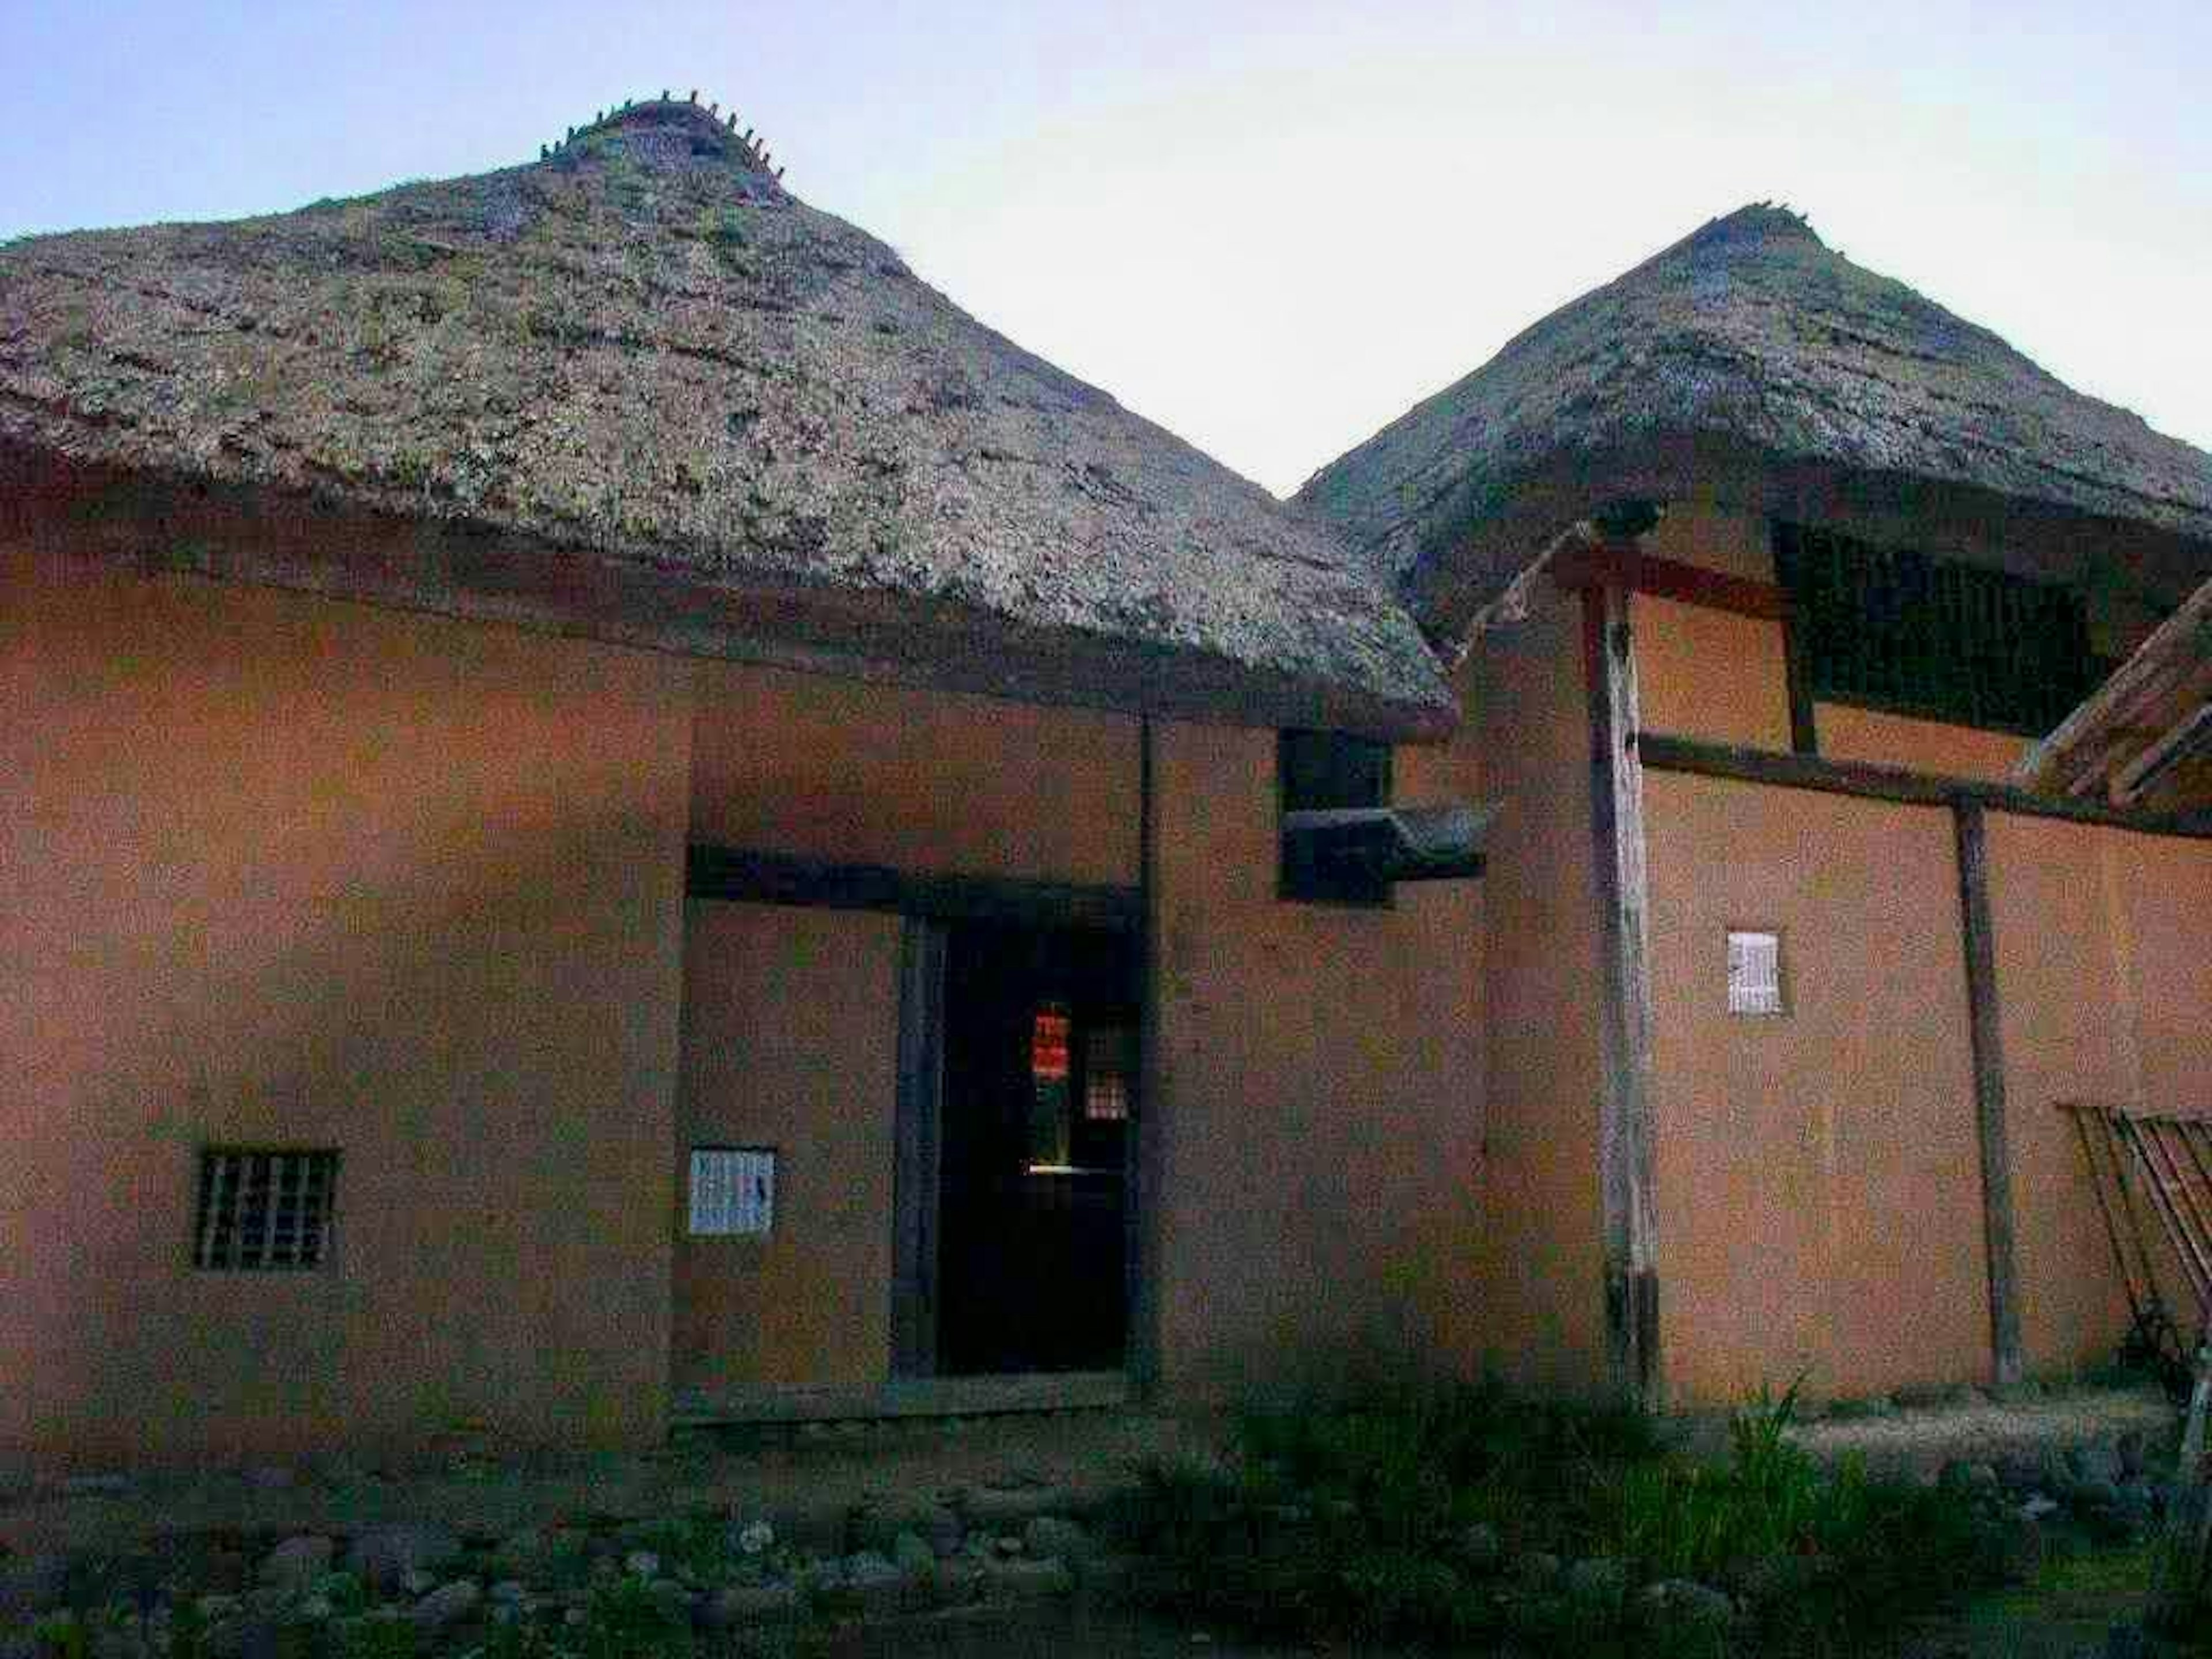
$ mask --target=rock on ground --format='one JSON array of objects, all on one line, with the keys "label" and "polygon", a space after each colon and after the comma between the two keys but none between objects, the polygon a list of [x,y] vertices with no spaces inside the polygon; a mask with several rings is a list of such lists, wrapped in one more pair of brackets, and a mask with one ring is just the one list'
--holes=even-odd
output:
[{"label": "rock on ground", "polygon": [[335,1551],[331,1539],[319,1535],[299,1535],[286,1540],[276,1547],[261,1562],[258,1581],[264,1587],[295,1594],[304,1590],[329,1570]]},{"label": "rock on ground", "polygon": [[463,1579],[449,1583],[430,1592],[410,1611],[409,1617],[418,1628],[433,1633],[468,1617],[476,1611],[482,1598],[482,1591],[474,1581]]},{"label": "rock on ground", "polygon": [[344,1558],[347,1570],[360,1577],[372,1590],[387,1596],[399,1589],[410,1572],[425,1571],[458,1558],[462,1553],[462,1540],[450,1529],[442,1526],[399,1524],[374,1527],[356,1536]]}]

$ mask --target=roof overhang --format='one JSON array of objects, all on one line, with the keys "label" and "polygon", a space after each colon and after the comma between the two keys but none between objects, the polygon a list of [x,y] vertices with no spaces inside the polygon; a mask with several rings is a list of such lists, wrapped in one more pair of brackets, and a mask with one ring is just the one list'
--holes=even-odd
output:
[{"label": "roof overhang", "polygon": [[2212,574],[2212,543],[2141,520],[2089,514],[2079,508],[1951,480],[1884,470],[1871,458],[1862,465],[1782,453],[1723,433],[1651,428],[1601,448],[1554,453],[1524,471],[1486,476],[1429,511],[1430,529],[1405,585],[1418,617],[1433,640],[1463,640],[1472,619],[1550,549],[1561,531],[1624,499],[1703,501],[1755,515],[1819,525],[1878,545],[1905,548],[2078,586],[2113,580],[2164,605],[2175,605]]},{"label": "roof overhang", "polygon": [[1200,650],[1154,646],[1076,629],[1045,629],[948,600],[823,585],[702,580],[696,571],[446,518],[393,516],[308,493],[76,464],[46,453],[0,444],[0,534],[21,538],[58,562],[234,581],[686,655],[1020,701],[1251,726],[1327,728],[1391,742],[1437,742],[1457,726],[1449,702],[1400,704],[1340,682],[1302,678]]}]

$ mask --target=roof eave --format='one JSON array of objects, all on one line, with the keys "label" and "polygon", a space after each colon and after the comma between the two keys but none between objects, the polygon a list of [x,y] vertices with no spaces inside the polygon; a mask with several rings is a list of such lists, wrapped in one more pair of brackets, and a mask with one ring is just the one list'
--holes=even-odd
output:
[{"label": "roof eave", "polygon": [[1031,625],[950,600],[782,581],[703,580],[687,569],[445,518],[392,516],[326,495],[74,464],[51,454],[0,445],[0,531],[68,562],[238,582],[669,653],[1038,703],[1258,726],[1322,726],[1392,742],[1437,742],[1452,734],[1460,717],[1441,670],[1396,697],[1357,679],[1269,668],[1192,647]]},{"label": "roof eave", "polygon": [[2140,590],[2175,605],[2212,574],[2212,522],[2202,536],[2119,513],[2106,513],[1955,480],[1779,452],[1720,431],[1655,429],[1620,434],[1603,446],[1551,453],[1533,466],[1470,482],[1433,514],[1404,586],[1418,617],[1432,639],[1462,638],[1471,619],[1524,572],[1562,529],[1623,498],[1708,501],[1759,516],[1820,524],[1879,544],[1905,547],[2057,580],[2086,580],[2094,562],[2106,576],[2117,561]]}]

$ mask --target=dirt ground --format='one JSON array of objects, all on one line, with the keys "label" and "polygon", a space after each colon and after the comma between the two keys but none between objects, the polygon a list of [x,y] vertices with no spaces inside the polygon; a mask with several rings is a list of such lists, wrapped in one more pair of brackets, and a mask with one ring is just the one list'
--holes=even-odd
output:
[{"label": "dirt ground", "polygon": [[[265,1471],[130,1475],[117,1490],[0,1489],[0,1544],[17,1553],[125,1547],[164,1533],[350,1531],[380,1522],[438,1522],[466,1534],[500,1536],[563,1516],[628,1520],[709,1510],[781,1521],[799,1537],[826,1527],[872,1495],[931,1495],[960,1487],[1052,1486],[1091,1499],[1127,1484],[1147,1461],[1216,1450],[1224,1430],[1218,1418],[1099,1412],[685,1433],[664,1449],[641,1454],[558,1455],[503,1461],[457,1459],[409,1468],[365,1468],[329,1462]],[[1985,1402],[1907,1411],[1893,1417],[1818,1420],[1793,1431],[1806,1449],[1826,1459],[1856,1449],[1874,1472],[1930,1475],[1948,1460],[1985,1461],[2139,1431],[2154,1441],[2172,1433],[2177,1415],[2154,1391],[2083,1389],[2012,1403]],[[1692,1450],[1725,1452],[1724,1419],[1683,1424],[1680,1437]]]},{"label": "dirt ground", "polygon": [[2154,1390],[2147,1389],[2080,1389],[2009,1403],[1990,1401],[1905,1412],[1894,1417],[1824,1419],[1800,1426],[1792,1437],[1808,1451],[1825,1460],[1854,1450],[1863,1455],[1870,1473],[1931,1475],[1948,1461],[1991,1462],[2092,1440],[2114,1440],[2127,1433],[2140,1433],[2154,1443],[2171,1434],[2179,1419],[2175,1408]]},{"label": "dirt ground", "polygon": [[[350,1532],[381,1522],[441,1523],[465,1534],[496,1538],[561,1519],[631,1520],[708,1510],[770,1521],[793,1542],[835,1536],[851,1511],[872,1497],[938,1496],[959,1488],[1053,1487],[1085,1503],[1125,1486],[1148,1461],[1216,1451],[1224,1430],[1220,1419],[1095,1412],[1065,1415],[689,1434],[653,1453],[456,1460],[409,1468],[360,1468],[331,1461],[255,1472],[131,1475],[106,1486],[0,1490],[0,1547],[23,1556],[51,1551],[124,1551],[162,1534]],[[1824,1459],[1856,1450],[1875,1471],[1930,1476],[1948,1460],[1992,1461],[2139,1431],[2154,1444],[2170,1444],[2177,1417],[2165,1400],[2143,1390],[2081,1389],[2006,1404],[1982,1401],[1801,1425],[1795,1437]],[[1078,1607],[987,1609],[839,1630],[823,1651],[831,1659],[1293,1659],[1344,1649],[1243,1645],[1228,1634],[1163,1623],[1120,1609]],[[2140,1617],[2148,1568],[2142,1552],[2101,1552],[2021,1589],[1974,1599],[1910,1635],[1894,1659],[1990,1659],[2101,1654],[2109,1628]],[[1724,1448],[1723,1420],[1680,1425],[1692,1450]]]},{"label": "dirt ground", "polygon": [[261,1471],[129,1475],[115,1491],[41,1487],[0,1494],[0,1545],[18,1554],[126,1547],[163,1534],[350,1532],[380,1522],[441,1523],[465,1535],[499,1537],[566,1516],[629,1520],[710,1510],[777,1522],[780,1534],[802,1540],[830,1528],[868,1497],[937,1493],[960,1487],[1057,1487],[1091,1499],[1124,1486],[1147,1460],[1204,1452],[1218,1443],[1213,1419],[1139,1413],[1087,1413],[826,1426],[821,1430],[688,1432],[664,1449],[641,1454],[562,1455],[502,1461],[462,1459],[410,1468],[357,1468],[333,1462]]}]

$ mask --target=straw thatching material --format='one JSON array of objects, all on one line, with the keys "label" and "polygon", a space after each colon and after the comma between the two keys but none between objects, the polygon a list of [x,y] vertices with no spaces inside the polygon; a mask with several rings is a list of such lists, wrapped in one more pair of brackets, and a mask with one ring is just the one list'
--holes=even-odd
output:
[{"label": "straw thatching material", "polygon": [[[1376,577],[1332,536],[1181,441],[980,325],[916,278],[890,247],[787,195],[757,149],[693,104],[653,101],[615,112],[536,164],[246,221],[47,236],[0,247],[0,489],[37,475],[215,483],[245,504],[275,496],[475,536],[468,569],[449,562],[413,585],[380,577],[379,597],[473,614],[487,601],[562,626],[556,590],[584,580],[621,599],[586,628],[677,648],[775,658],[787,635],[808,661],[849,666],[1015,695],[1413,736],[1441,733],[1454,718],[1447,689],[1416,628]],[[346,573],[321,568],[303,583],[348,592]],[[655,608],[683,611],[681,629],[659,629]],[[264,559],[253,579],[289,579]]]},{"label": "straw thatching material", "polygon": [[1344,527],[1376,565],[1404,585],[1431,635],[1453,638],[1564,528],[1613,501],[1705,495],[1747,508],[1824,522],[1869,538],[2082,577],[2085,559],[2124,560],[2142,591],[2177,602],[2212,565],[2212,457],[2157,434],[2130,413],[2072,392],[1991,333],[1828,250],[1801,218],[1785,210],[1755,205],[1711,222],[1610,284],[1559,310],[1510,341],[1492,361],[1314,475],[1296,500]]}]

